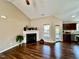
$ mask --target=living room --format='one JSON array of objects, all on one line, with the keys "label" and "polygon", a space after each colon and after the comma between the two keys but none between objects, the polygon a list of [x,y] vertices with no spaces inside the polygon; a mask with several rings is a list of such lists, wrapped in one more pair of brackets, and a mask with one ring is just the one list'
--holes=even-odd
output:
[{"label": "living room", "polygon": [[[60,8],[58,7],[63,5],[59,5],[60,3],[58,4],[59,1],[56,1],[52,2],[54,1],[49,2],[48,0],[44,1],[39,1],[33,0],[35,1],[30,0],[26,0],[27,1],[31,1],[29,3],[31,4],[27,4],[27,2],[26,3],[25,0],[22,1],[23,0],[16,1],[18,0],[0,0],[0,58],[9,59],[29,59],[27,58],[34,59],[41,59],[46,58],[44,59],[48,58],[46,59],[69,59],[74,57],[76,59],[78,58],[78,55],[77,58],[75,52],[73,52],[69,53],[68,51],[71,51],[71,46],[73,45],[69,46],[67,46],[71,44],[67,43],[62,43],[63,39],[63,21],[64,23],[68,21],[68,22],[72,23],[73,22],[77,23],[78,21],[78,16],[76,20],[77,21],[71,20],[73,15],[71,15],[71,14],[76,13],[78,12],[75,11],[72,13],[67,12],[68,9],[69,10],[73,8],[72,6],[71,8],[70,2],[71,4],[70,0],[69,2],[67,1],[63,1],[64,4],[65,2],[65,6],[62,7],[65,7],[60,9]],[[21,43],[16,42],[16,36],[19,35],[24,35],[24,27],[26,27],[27,26],[29,28],[33,27],[34,28],[36,27],[37,28],[36,31],[38,31],[39,36],[38,34],[39,39],[36,41],[40,41],[42,38],[46,44],[38,44],[38,46],[34,45],[35,46],[31,45],[28,45],[29,48],[32,48],[30,49],[26,48],[25,47],[26,44],[27,46],[26,37],[25,39],[23,43],[24,43],[23,47],[22,46],[18,48],[15,46],[17,46]],[[68,52],[67,55],[68,53],[67,57],[65,56],[62,56],[62,58],[61,57],[61,51],[62,47],[61,49],[62,44],[68,49],[63,49],[66,50]],[[45,26],[49,26],[49,31],[48,29],[46,33],[45,33],[44,28]],[[77,4],[78,4],[77,1],[73,2],[72,0],[72,4],[74,3],[74,7],[78,7]],[[23,51],[21,54],[20,50],[25,48],[27,51],[27,52],[24,53]],[[8,53],[7,51],[11,49],[14,49],[12,50],[11,51],[11,52],[12,54],[9,53],[10,51]],[[54,5],[52,9],[50,6],[53,2]],[[70,8],[70,9],[67,8],[67,10],[66,9],[67,5],[69,5]],[[67,15],[68,15],[72,17],[68,19],[67,18]],[[17,53],[15,55],[12,51],[15,50],[16,48],[16,51],[13,51]],[[28,31],[30,31],[35,32],[31,30],[26,30],[25,33]],[[57,27],[58,29],[56,34],[56,25]],[[53,53],[56,51],[55,50],[60,52]],[[47,34],[47,36],[43,36],[45,35],[43,34]],[[72,48],[73,51],[76,48]],[[33,53],[31,52],[35,53],[36,52],[36,53],[37,54],[32,54]],[[65,55],[66,52],[64,52],[64,55]],[[77,46],[77,50],[76,50],[77,52],[78,48]],[[52,53],[50,53],[50,49],[51,51]],[[28,54],[27,53],[29,53],[31,53],[31,54]],[[67,21],[65,21],[66,19],[67,19]],[[35,51],[36,50],[33,49],[38,49]],[[37,53],[38,51],[40,53]],[[73,56],[74,54],[75,56],[75,57]],[[70,14],[66,14],[67,13],[68,13]],[[75,18],[74,16],[73,19]],[[44,39],[47,38],[49,39]],[[54,48],[51,47],[53,46]],[[56,50],[59,49],[61,50]],[[44,55],[41,54],[43,53]],[[21,57],[16,57],[19,56]],[[50,5],[48,5],[49,3]],[[53,9],[53,13],[52,11]],[[63,11],[61,10],[65,10]],[[66,13],[64,14],[64,13],[64,12]],[[63,17],[63,13],[64,15]],[[62,20],[63,18],[64,20]],[[57,33],[57,37],[56,35]],[[78,46],[78,44],[76,45]],[[20,55],[19,53],[20,51]],[[48,1],[48,4],[47,3]],[[57,42],[59,43],[56,43]],[[44,50],[41,50],[42,49]],[[28,56],[29,55],[31,56]],[[37,56],[38,55],[40,56]],[[78,54],[79,55],[78,53],[77,56]]]}]

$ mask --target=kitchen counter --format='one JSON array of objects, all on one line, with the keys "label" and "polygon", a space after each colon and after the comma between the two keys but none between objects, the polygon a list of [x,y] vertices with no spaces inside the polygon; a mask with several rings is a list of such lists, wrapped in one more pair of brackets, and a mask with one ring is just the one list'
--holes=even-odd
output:
[{"label": "kitchen counter", "polygon": [[68,42],[75,41],[77,42],[77,40],[78,42],[77,37],[79,37],[79,31],[75,30],[63,30],[63,41],[68,41],[66,42],[70,41]]},{"label": "kitchen counter", "polygon": [[77,41],[77,38],[75,37],[79,37],[79,31],[73,31],[75,32],[70,33],[72,32],[67,32],[63,33],[63,41],[67,42],[76,41]]}]

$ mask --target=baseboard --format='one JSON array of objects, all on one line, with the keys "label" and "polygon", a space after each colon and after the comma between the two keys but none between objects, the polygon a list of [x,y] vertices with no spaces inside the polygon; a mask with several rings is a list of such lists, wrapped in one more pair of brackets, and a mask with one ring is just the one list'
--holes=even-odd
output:
[{"label": "baseboard", "polygon": [[54,43],[56,41],[44,41],[50,43]]},{"label": "baseboard", "polygon": [[10,47],[1,51],[0,52],[1,53],[2,53],[14,47],[20,45],[18,44],[15,45]]},{"label": "baseboard", "polygon": [[45,40],[45,44],[54,44],[59,42],[63,42],[61,41],[59,41],[47,42]]},{"label": "baseboard", "polygon": [[62,42],[64,41],[57,41],[54,43]]}]

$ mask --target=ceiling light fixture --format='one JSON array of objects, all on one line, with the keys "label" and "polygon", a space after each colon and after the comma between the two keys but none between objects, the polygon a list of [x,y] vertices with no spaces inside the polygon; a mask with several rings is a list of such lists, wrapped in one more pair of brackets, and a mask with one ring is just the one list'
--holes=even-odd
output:
[{"label": "ceiling light fixture", "polygon": [[76,17],[74,16],[73,14],[72,18]]},{"label": "ceiling light fixture", "polygon": [[6,19],[8,17],[4,16],[0,16],[1,19]]}]

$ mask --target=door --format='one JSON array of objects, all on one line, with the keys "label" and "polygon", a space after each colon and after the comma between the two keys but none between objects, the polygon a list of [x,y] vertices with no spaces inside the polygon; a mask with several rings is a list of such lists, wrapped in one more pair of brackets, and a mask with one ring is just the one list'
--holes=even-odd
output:
[{"label": "door", "polygon": [[61,41],[61,37],[60,30],[60,25],[56,25],[55,28],[55,41]]}]

